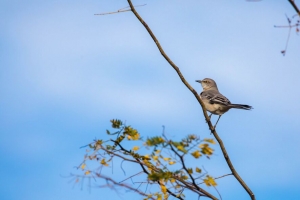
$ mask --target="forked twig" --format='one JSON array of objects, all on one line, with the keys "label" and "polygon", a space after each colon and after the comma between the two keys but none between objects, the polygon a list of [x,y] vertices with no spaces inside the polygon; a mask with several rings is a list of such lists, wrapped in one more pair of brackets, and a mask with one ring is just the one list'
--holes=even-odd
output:
[{"label": "forked twig", "polygon": [[286,15],[287,20],[288,22],[288,26],[273,26],[276,28],[289,28],[288,36],[286,42],[285,49],[280,52],[284,55],[282,56],[285,56],[288,46],[289,41],[290,39],[291,29],[295,27],[296,27],[296,32],[299,32],[299,28],[298,28],[300,24],[298,19],[297,23],[293,24],[292,26],[291,22],[292,24],[292,20]]}]

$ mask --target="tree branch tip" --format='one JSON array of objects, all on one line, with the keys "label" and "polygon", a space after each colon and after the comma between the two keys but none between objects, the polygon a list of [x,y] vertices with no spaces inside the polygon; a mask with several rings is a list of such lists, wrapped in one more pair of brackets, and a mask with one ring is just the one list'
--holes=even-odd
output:
[{"label": "tree branch tip", "polygon": [[[130,9],[126,9],[126,10],[124,9],[130,7],[128,6],[126,7],[125,7],[113,12],[108,12],[104,13],[94,14],[95,15],[104,15],[115,14],[123,12],[133,11]],[[144,4],[135,6],[133,7],[136,7],[146,6],[148,4]]]}]

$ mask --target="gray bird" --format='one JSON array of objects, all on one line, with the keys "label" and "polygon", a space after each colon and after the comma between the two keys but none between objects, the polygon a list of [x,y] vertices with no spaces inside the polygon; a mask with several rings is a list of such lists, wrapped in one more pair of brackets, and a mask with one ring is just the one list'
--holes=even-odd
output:
[{"label": "gray bird", "polygon": [[212,79],[208,78],[206,78],[202,80],[197,80],[195,81],[201,83],[203,90],[200,94],[200,98],[201,98],[205,106],[205,108],[211,113],[210,118],[212,114],[219,115],[219,117],[215,125],[215,128],[221,116],[230,109],[233,108],[249,110],[253,109],[252,108],[252,107],[248,105],[238,104],[231,104],[231,102],[224,96],[218,90],[216,82]]}]

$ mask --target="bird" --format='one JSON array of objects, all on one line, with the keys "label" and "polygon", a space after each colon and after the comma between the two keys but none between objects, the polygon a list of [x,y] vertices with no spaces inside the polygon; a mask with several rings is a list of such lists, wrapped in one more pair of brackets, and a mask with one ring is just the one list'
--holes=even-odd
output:
[{"label": "bird", "polygon": [[247,105],[243,104],[233,104],[224,96],[219,92],[216,82],[212,79],[208,78],[206,78],[202,80],[197,80],[195,81],[200,83],[203,89],[204,90],[200,93],[200,97],[204,104],[207,111],[211,113],[209,117],[211,118],[212,114],[217,115],[219,115],[218,119],[214,127],[215,128],[218,122],[222,115],[228,111],[229,109],[234,108],[247,110],[251,110],[252,106]]}]

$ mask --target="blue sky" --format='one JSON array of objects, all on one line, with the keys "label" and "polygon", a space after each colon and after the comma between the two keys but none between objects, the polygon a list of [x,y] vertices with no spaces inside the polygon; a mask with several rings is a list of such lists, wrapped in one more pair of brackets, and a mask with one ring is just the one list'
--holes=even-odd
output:
[{"label": "blue sky", "polygon": [[[0,187],[1,199],[7,200],[64,199],[115,199],[138,198],[134,194],[122,192],[121,198],[114,190],[93,188],[89,193],[87,185],[74,187],[70,179],[61,177],[69,174],[83,160],[84,150],[78,148],[97,138],[107,137],[105,131],[110,126],[109,119],[120,118],[138,129],[143,136],[160,135],[164,124],[170,136],[178,139],[192,133],[205,137],[210,137],[201,109],[193,96],[183,85],[175,72],[161,56],[148,34],[131,12],[95,17],[95,13],[114,11],[127,6],[127,1],[85,1],[75,0],[71,1],[1,0],[0,5],[0,140],[1,172]],[[299,118],[300,105],[296,103],[300,96],[299,86],[300,62],[300,37],[292,30],[286,57],[282,55],[289,29],[274,28],[274,25],[287,25],[285,14],[291,16],[296,13],[287,1],[274,1],[266,0],[256,3],[241,0],[225,1],[209,1],[147,0],[133,2],[148,5],[137,9],[156,35],[168,55],[178,66],[189,83],[200,93],[202,87],[194,81],[208,77],[216,81],[220,91],[234,103],[250,104],[255,108],[251,111],[231,110],[221,118],[217,130],[225,145],[236,169],[259,199],[300,199],[299,180],[300,153]],[[250,199],[234,178],[228,177],[218,181],[218,189],[224,199]],[[216,177],[230,172],[220,151],[216,147],[216,155],[208,161],[204,159],[197,161]]]}]

